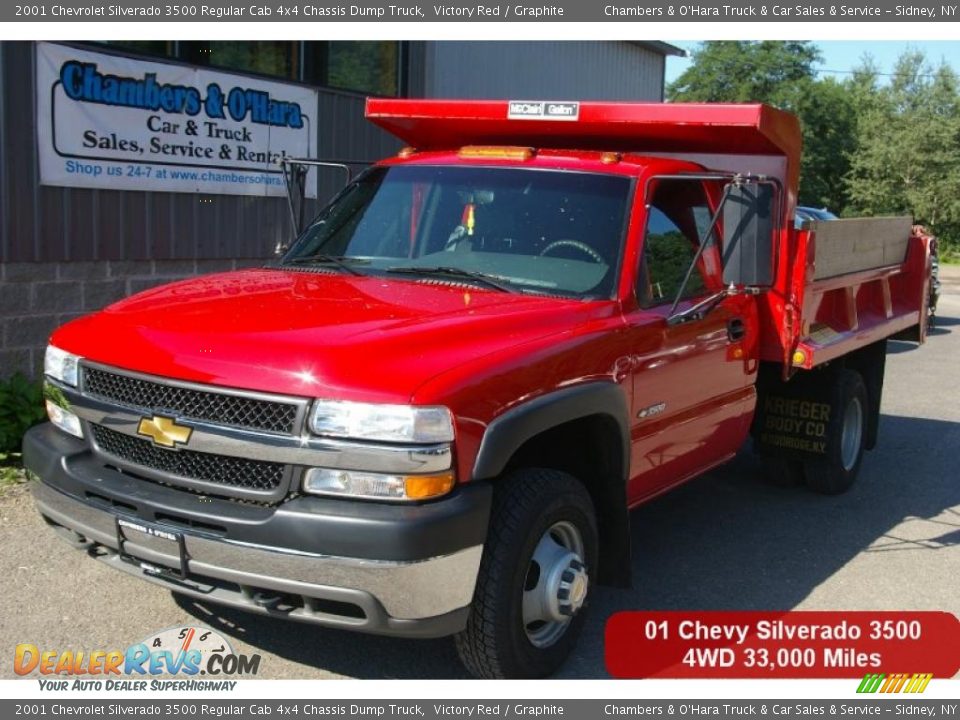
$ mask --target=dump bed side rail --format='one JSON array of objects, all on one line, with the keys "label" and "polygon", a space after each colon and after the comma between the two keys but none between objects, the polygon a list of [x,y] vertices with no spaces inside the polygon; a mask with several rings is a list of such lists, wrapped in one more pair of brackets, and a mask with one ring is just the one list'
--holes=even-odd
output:
[{"label": "dump bed side rail", "polygon": [[[883,339],[906,333],[919,343],[925,340],[931,256],[928,236],[911,233],[909,219],[889,218],[884,228],[877,219],[870,218],[843,228],[838,225],[825,230],[797,232],[797,254],[794,260],[793,305],[786,314],[792,318],[781,327],[784,355],[763,359],[783,360],[786,374],[796,369],[811,369]],[[858,238],[868,238],[865,229],[877,232],[871,242],[857,247]],[[821,237],[824,241],[823,264],[818,258]]]}]

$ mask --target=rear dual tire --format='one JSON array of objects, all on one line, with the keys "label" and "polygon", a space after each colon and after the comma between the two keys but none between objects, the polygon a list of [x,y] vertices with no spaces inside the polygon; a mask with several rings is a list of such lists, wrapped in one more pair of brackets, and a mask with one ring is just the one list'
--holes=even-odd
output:
[{"label": "rear dual tire", "polygon": [[857,478],[865,449],[867,421],[869,407],[867,390],[861,375],[854,370],[842,369],[835,374],[830,401],[832,410],[826,433],[827,453],[823,458],[800,459],[776,456],[763,456],[762,462],[766,476],[772,484],[789,486],[803,484],[817,493],[828,495],[839,495],[849,490]]},{"label": "rear dual tire", "polygon": [[831,405],[833,409],[827,431],[829,439],[827,456],[822,459],[811,460],[804,463],[804,475],[807,486],[816,492],[828,495],[837,495],[848,491],[855,481],[861,465],[865,447],[867,418],[869,405],[866,387],[860,374],[853,370],[843,369],[838,372],[834,385]]}]

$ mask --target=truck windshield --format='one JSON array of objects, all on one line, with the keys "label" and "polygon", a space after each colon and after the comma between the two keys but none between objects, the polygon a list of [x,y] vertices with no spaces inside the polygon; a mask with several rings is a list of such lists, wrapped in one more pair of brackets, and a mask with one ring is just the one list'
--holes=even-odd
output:
[{"label": "truck windshield", "polygon": [[628,177],[592,173],[493,167],[403,166],[371,169],[350,185],[315,219],[282,260],[281,264],[304,266],[316,261],[343,272],[419,277],[431,276],[501,290],[543,293],[586,298],[608,297],[613,293],[632,183]]}]

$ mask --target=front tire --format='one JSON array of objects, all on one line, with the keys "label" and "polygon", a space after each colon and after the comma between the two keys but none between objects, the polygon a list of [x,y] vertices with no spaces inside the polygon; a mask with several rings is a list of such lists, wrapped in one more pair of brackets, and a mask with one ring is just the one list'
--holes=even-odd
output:
[{"label": "front tire", "polygon": [[523,469],[502,478],[495,490],[490,526],[467,627],[454,638],[461,661],[473,675],[483,678],[536,678],[550,675],[560,667],[574,646],[585,622],[589,589],[597,574],[598,538],[592,500],[583,485],[568,474],[548,469]]}]

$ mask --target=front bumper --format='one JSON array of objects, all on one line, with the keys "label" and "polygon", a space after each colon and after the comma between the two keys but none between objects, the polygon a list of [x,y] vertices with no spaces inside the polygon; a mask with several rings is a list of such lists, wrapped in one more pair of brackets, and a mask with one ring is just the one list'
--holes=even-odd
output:
[{"label": "front bumper", "polygon": [[[35,503],[42,516],[67,539],[104,562],[185,595],[263,614],[374,633],[435,638],[462,630],[473,595],[490,508],[491,488],[484,484],[465,485],[443,500],[416,506],[391,505],[315,497],[297,497],[275,508],[201,496],[121,473],[105,464],[86,444],[47,424],[31,429],[24,439],[24,465],[41,479],[32,486]],[[138,525],[175,536],[177,543],[133,528]],[[118,531],[118,517],[125,527]]]}]

